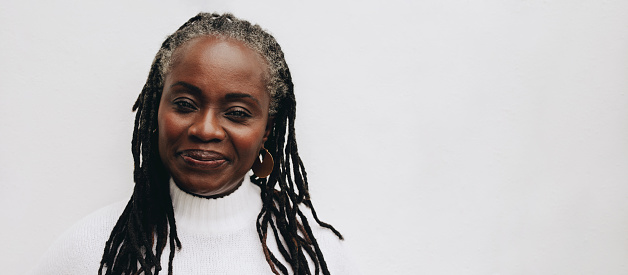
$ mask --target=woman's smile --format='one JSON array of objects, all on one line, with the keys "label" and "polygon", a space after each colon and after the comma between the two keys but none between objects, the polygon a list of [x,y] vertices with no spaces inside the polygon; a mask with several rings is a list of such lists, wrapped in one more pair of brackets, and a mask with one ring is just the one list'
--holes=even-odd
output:
[{"label": "woman's smile", "polygon": [[186,150],[179,152],[182,160],[188,165],[194,168],[209,170],[220,168],[227,164],[228,160],[225,156],[217,152],[212,151],[196,150]]}]

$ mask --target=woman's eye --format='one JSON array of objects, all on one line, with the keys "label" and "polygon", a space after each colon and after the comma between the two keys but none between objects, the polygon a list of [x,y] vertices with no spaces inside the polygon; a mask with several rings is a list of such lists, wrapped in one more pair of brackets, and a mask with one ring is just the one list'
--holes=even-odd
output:
[{"label": "woman's eye", "polygon": [[251,117],[251,116],[247,111],[239,109],[235,109],[237,110],[231,110],[226,113],[226,115],[232,119],[237,120],[243,120],[247,118]]},{"label": "woman's eye", "polygon": [[187,100],[177,100],[173,102],[175,106],[175,108],[179,111],[186,112],[190,112],[195,110],[196,108],[192,103]]}]

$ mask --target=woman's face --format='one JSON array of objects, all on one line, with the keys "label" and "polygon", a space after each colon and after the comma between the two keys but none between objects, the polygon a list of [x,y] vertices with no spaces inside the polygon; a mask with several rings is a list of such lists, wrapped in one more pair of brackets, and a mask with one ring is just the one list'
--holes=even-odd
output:
[{"label": "woman's face", "polygon": [[218,196],[229,193],[235,189],[251,167],[269,133],[272,122],[268,115],[270,98],[266,90],[267,67],[263,59],[255,52],[239,41],[211,36],[203,36],[187,42],[178,48],[173,55],[173,63],[169,72],[166,76],[158,113],[158,145],[160,158],[178,186],[185,191],[203,196]]}]

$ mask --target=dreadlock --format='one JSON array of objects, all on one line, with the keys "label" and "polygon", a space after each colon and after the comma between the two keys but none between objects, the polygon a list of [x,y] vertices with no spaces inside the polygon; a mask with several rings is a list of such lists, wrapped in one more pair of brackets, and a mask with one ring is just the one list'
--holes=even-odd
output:
[{"label": "dreadlock", "polygon": [[[169,244],[168,274],[172,274],[172,263],[176,250],[182,248],[177,233],[169,185],[170,176],[159,157],[157,142],[157,112],[166,75],[171,67],[173,52],[187,41],[200,36],[215,36],[235,39],[242,42],[262,56],[268,65],[267,89],[271,99],[269,114],[274,117],[274,125],[264,146],[275,159],[273,171],[267,179],[251,176],[251,181],[260,187],[263,206],[257,218],[256,227],[263,251],[270,268],[274,274],[307,274],[312,274],[307,259],[314,263],[314,274],[329,274],[325,260],[306,217],[299,207],[302,204],[309,208],[316,222],[321,226],[329,229],[342,240],[342,235],[330,225],[319,220],[310,199],[306,171],[298,153],[294,125],[296,114],[296,104],[291,76],[282,51],[276,40],[259,26],[237,18],[230,14],[198,13],[164,41],[153,62],[146,82],[133,108],[136,113],[132,142],[132,151],[134,159],[134,192],[114,227],[106,243],[98,274],[158,274],[162,268],[160,260],[165,247]],[[277,251],[271,251],[267,245],[270,229],[278,247],[279,252],[289,267],[279,261]]]}]

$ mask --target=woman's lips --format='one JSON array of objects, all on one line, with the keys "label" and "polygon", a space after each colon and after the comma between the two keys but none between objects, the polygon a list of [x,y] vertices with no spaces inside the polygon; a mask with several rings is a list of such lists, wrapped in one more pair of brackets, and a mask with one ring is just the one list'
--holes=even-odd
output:
[{"label": "woman's lips", "polygon": [[213,151],[197,150],[183,150],[179,154],[185,162],[187,164],[198,168],[205,169],[212,169],[220,167],[228,161],[226,157],[219,153]]}]

